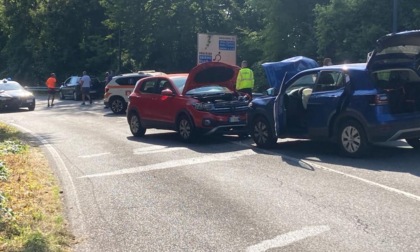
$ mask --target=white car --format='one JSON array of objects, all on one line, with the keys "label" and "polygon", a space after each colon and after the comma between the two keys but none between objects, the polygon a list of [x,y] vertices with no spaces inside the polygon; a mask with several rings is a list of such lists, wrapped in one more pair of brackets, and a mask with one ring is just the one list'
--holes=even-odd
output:
[{"label": "white car", "polygon": [[113,113],[118,114],[124,113],[126,110],[128,102],[128,97],[132,92],[137,81],[145,77],[153,76],[166,75],[162,72],[157,72],[153,70],[149,70],[147,71],[140,71],[136,73],[130,73],[122,74],[114,76],[111,80],[105,87],[104,102],[105,106],[110,107]]}]

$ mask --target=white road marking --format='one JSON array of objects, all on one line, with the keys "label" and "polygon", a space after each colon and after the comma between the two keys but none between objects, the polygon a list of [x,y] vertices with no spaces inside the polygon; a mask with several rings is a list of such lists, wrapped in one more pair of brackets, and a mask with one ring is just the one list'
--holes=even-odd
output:
[{"label": "white road marking", "polygon": [[300,161],[303,162],[313,167],[327,171],[339,174],[347,177],[367,183],[367,184],[375,186],[386,190],[392,192],[396,193],[415,200],[420,201],[420,196],[409,193],[395,188],[391,187],[375,182],[366,179],[353,175],[342,172],[329,168],[304,160]]},{"label": "white road marking", "polygon": [[321,234],[330,230],[330,226],[314,226],[310,227],[306,227],[301,230],[299,230],[280,235],[270,240],[266,240],[258,244],[248,247],[246,251],[249,252],[261,252],[266,251],[273,248],[280,248],[291,244],[301,240]]},{"label": "white road marking", "polygon": [[146,147],[135,149],[133,152],[134,155],[142,155],[154,153],[169,152],[180,150],[187,150],[187,148],[183,147],[174,147],[162,146],[152,145]]},{"label": "white road marking", "polygon": [[249,149],[235,152],[213,154],[200,157],[176,160],[173,160],[165,162],[154,164],[125,169],[120,170],[112,172],[87,175],[79,178],[89,178],[111,176],[138,173],[156,170],[160,170],[178,167],[199,164],[211,162],[222,161],[228,161],[236,159],[240,157],[253,155],[257,154],[253,151]]},{"label": "white road marking", "polygon": [[[334,169],[323,166],[307,160],[302,159],[298,159],[293,157],[282,154],[280,154],[283,159],[287,159],[298,163],[306,168],[308,168],[308,167],[321,169],[326,171],[336,173],[341,175],[347,177],[366,183],[370,185],[378,187],[388,191],[393,192],[411,199],[413,199],[417,201],[420,201],[420,196],[416,195],[388,186],[372,181],[353,175],[346,173],[338,171]],[[279,153],[272,152],[267,150],[259,149],[259,152],[266,153],[270,155],[279,155]],[[233,144],[243,146],[248,146],[249,148],[249,145],[242,143],[232,142]]]},{"label": "white road marking", "polygon": [[108,155],[112,154],[109,152],[105,152],[107,153],[102,153],[87,155],[79,156],[79,158],[88,158],[99,157],[107,155]]},{"label": "white road marking", "polygon": [[50,153],[56,165],[57,169],[61,171],[62,178],[67,185],[71,185],[68,191],[65,191],[65,195],[68,195],[67,200],[73,200],[73,202],[69,202],[69,206],[75,205],[77,213],[74,213],[74,219],[79,219],[77,227],[81,230],[81,233],[85,233],[84,220],[85,219],[82,211],[75,186],[71,175],[68,169],[63,160],[57,151],[52,145],[48,143],[48,141],[33,132],[32,131],[14,123],[10,123],[15,127],[20,129],[32,135],[37,138],[39,142],[43,144],[43,145]]}]

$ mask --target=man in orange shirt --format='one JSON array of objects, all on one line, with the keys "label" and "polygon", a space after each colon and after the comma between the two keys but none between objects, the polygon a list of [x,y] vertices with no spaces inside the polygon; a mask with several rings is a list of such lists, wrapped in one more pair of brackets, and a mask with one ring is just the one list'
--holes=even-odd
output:
[{"label": "man in orange shirt", "polygon": [[48,89],[48,107],[50,107],[50,97],[51,99],[51,107],[54,106],[55,91],[56,81],[57,83],[55,73],[51,73],[50,77],[47,79],[46,84],[46,85]]}]

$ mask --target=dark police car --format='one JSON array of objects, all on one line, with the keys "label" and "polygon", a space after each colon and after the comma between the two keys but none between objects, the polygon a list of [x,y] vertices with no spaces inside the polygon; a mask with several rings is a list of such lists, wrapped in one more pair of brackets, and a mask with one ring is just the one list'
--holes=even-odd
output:
[{"label": "dark police car", "polygon": [[7,109],[16,110],[22,107],[27,107],[32,112],[35,108],[35,99],[34,95],[30,92],[24,89],[18,82],[5,79],[0,81],[0,110]]}]

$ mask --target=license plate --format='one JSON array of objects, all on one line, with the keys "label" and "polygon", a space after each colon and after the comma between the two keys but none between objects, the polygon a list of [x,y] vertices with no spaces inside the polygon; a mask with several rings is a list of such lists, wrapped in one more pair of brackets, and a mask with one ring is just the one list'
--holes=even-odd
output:
[{"label": "license plate", "polygon": [[240,122],[240,118],[237,116],[232,116],[229,118],[229,122],[231,123],[235,123]]},{"label": "license plate", "polygon": [[31,99],[26,100],[27,103],[32,103],[34,101]]}]

